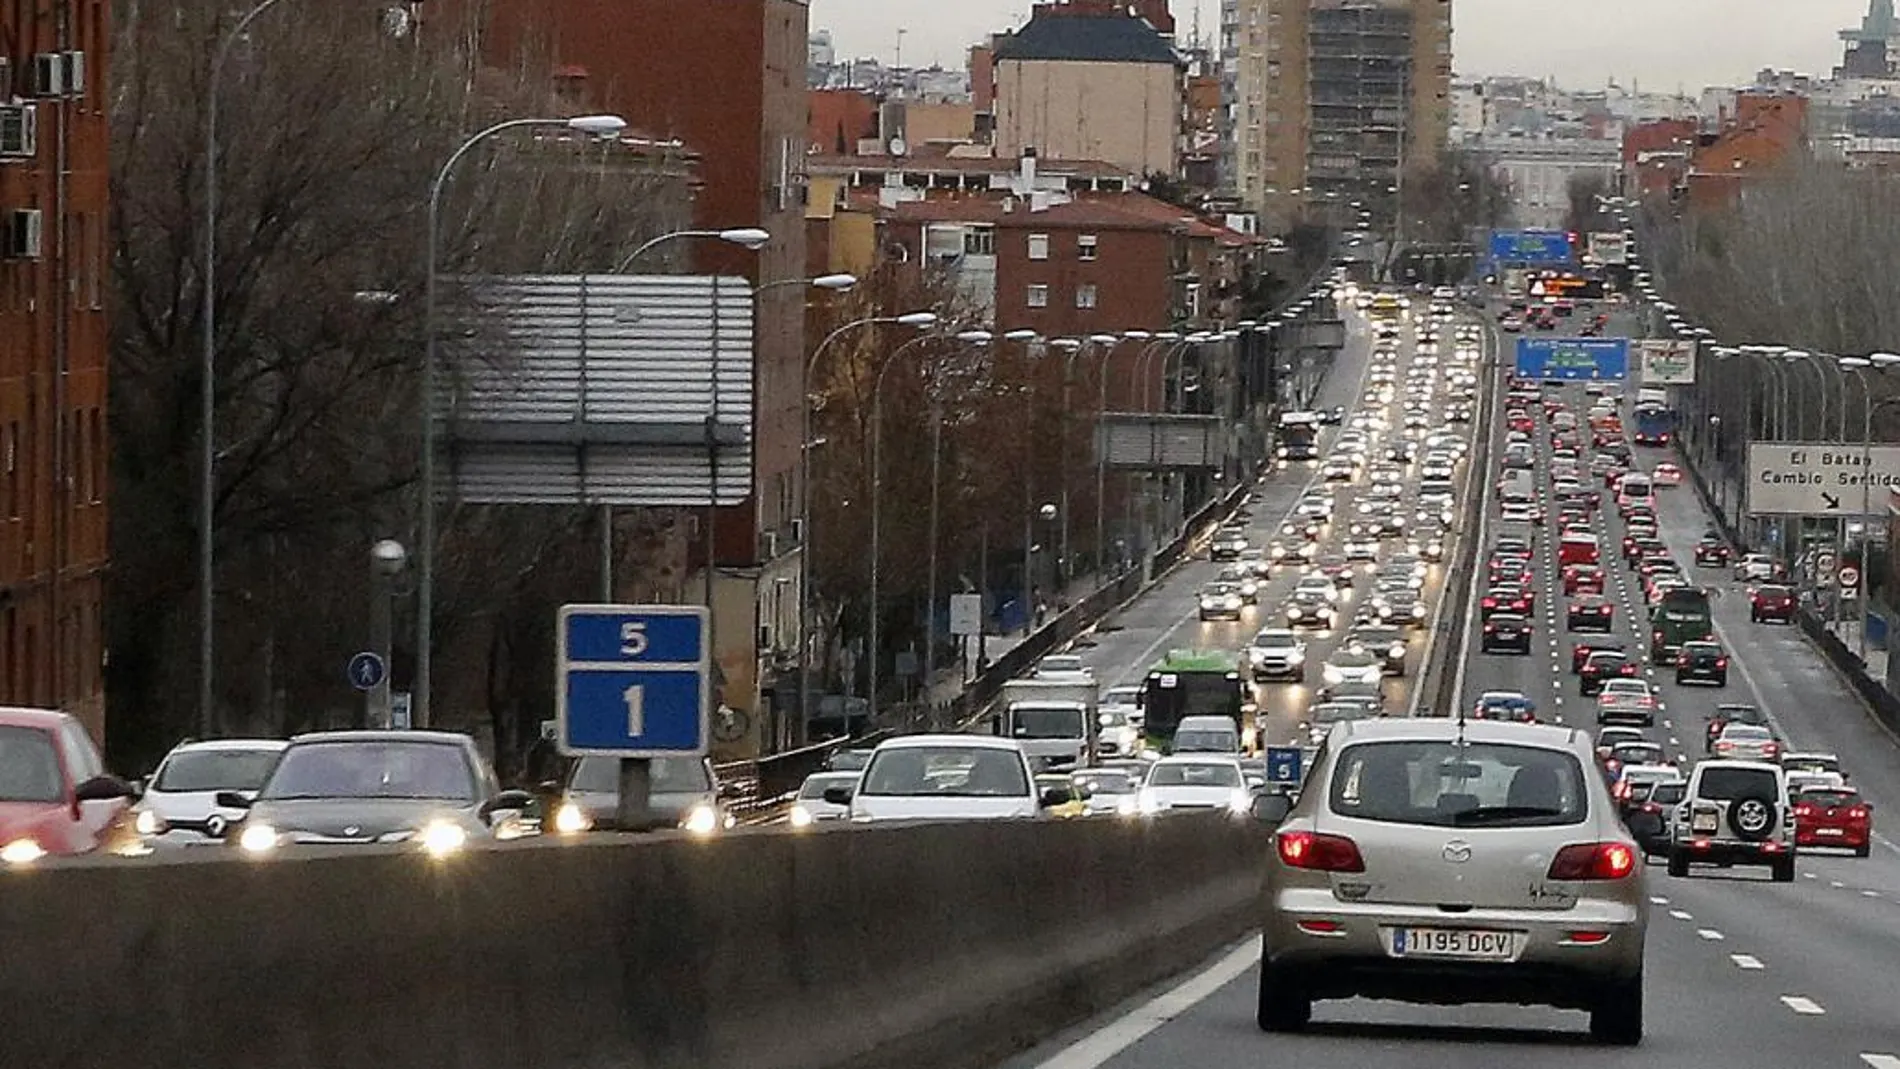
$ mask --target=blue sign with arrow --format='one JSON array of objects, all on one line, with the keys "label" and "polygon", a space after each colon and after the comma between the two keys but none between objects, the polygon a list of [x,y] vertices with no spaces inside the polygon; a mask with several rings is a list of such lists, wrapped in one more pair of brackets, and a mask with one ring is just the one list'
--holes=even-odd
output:
[{"label": "blue sign with arrow", "polygon": [[1629,340],[1618,338],[1520,338],[1516,342],[1515,376],[1523,379],[1569,381],[1622,381],[1629,376]]},{"label": "blue sign with arrow", "polygon": [[705,607],[672,605],[568,605],[560,610],[557,629],[558,669],[556,704],[556,746],[563,754],[643,758],[704,755],[708,750],[712,688],[710,614]]},{"label": "blue sign with arrow", "polygon": [[1275,786],[1296,786],[1301,782],[1302,774],[1303,751],[1297,746],[1268,746],[1265,752],[1267,782]]}]

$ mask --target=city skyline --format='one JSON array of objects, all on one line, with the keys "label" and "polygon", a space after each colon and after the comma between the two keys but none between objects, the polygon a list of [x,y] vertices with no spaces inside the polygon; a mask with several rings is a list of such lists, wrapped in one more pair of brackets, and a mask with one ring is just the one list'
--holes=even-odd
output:
[{"label": "city skyline", "polygon": [[[1600,0],[1588,6],[1569,0],[1454,0],[1454,65],[1461,79],[1505,74],[1552,78],[1570,88],[1599,87],[1609,82],[1661,92],[1697,93],[1705,87],[1745,85],[1765,66],[1825,77],[1841,59],[1840,29],[1859,24],[1867,0],[1676,0]],[[956,5],[928,5],[911,0],[812,0],[811,27],[831,30],[839,59],[875,57],[886,64],[896,61],[900,28],[905,66],[961,68],[967,48],[994,32],[1013,28],[1025,21],[1034,0],[966,0]],[[1220,0],[1199,0],[1202,36],[1217,43]],[[1176,0],[1175,13],[1181,40],[1191,38],[1196,5]]]}]

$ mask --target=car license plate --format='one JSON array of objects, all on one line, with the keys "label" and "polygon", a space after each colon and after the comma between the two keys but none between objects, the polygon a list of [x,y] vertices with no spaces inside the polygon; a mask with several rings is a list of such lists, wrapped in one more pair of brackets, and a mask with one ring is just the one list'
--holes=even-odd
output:
[{"label": "car license plate", "polygon": [[1470,960],[1509,960],[1513,957],[1515,942],[1512,932],[1409,927],[1391,929],[1391,944],[1393,956],[1419,958],[1448,958]]},{"label": "car license plate", "polygon": [[1714,833],[1718,827],[1718,818],[1716,814],[1703,813],[1695,815],[1692,819],[1691,831]]},{"label": "car license plate", "polygon": [[1817,830],[1817,834],[1823,836],[1840,836],[1844,833],[1844,829],[1836,828],[1821,828]]}]

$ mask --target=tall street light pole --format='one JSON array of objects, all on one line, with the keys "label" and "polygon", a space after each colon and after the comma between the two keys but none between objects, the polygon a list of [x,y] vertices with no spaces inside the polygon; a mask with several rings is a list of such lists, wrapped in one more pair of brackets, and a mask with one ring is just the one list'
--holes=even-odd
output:
[{"label": "tall street light pole", "polygon": [[1070,472],[1071,450],[1069,412],[1074,360],[1085,344],[1081,339],[1059,338],[1051,341],[1050,346],[1063,354],[1060,400],[1058,418],[1059,507],[1061,513],[1055,574],[1056,591],[1059,597],[1066,590],[1072,567],[1070,556]]},{"label": "tall street light pole", "polygon": [[[939,558],[940,477],[943,410],[943,386],[934,380],[930,385],[930,414],[931,456],[927,537],[926,637],[923,670],[923,687],[928,688],[934,679],[936,660],[936,616]],[[955,339],[974,350],[990,345],[995,335],[986,330],[966,330],[955,335]]]},{"label": "tall street light pole", "polygon": [[[872,325],[895,324],[922,330],[935,326],[939,316],[934,311],[918,311],[899,315],[871,316],[844,323],[822,339],[804,365],[801,381],[800,530],[798,597],[800,696],[799,711],[802,741],[809,742],[812,705],[813,648],[810,609],[814,570],[811,500],[811,456],[816,444],[813,439],[811,383],[818,363],[830,346],[852,330]],[[848,734],[849,714],[844,719]]]},{"label": "tall street light pole", "polygon": [[198,736],[208,738],[217,734],[214,679],[215,657],[215,559],[214,530],[216,501],[215,392],[217,377],[216,359],[218,162],[219,84],[234,46],[257,19],[284,0],[264,0],[244,14],[219,43],[208,75],[203,169],[205,173],[202,226],[201,365],[198,564],[199,606],[199,659]]},{"label": "tall street light pole", "polygon": [[884,363],[874,381],[872,417],[872,445],[870,483],[871,526],[870,553],[869,632],[869,684],[870,716],[876,718],[881,655],[881,497],[881,390],[890,369],[900,364],[909,351],[932,341],[941,340],[941,335],[927,334],[900,345]]},{"label": "tall street light pole", "polygon": [[1019,598],[1024,617],[1025,639],[1033,630],[1035,612],[1033,567],[1034,563],[1034,379],[1031,368],[1034,347],[1043,342],[1037,330],[1023,328],[1009,331],[1003,335],[1005,340],[1020,343],[1023,348],[1023,380],[1021,386],[1024,408],[1022,427],[1023,445],[1021,460],[1023,467],[1022,487],[1024,524]]},{"label": "tall street light pole", "polygon": [[[1140,344],[1152,342],[1153,333],[1145,330],[1127,330],[1118,337],[1111,335],[1099,335],[1109,339],[1098,373],[1098,388],[1096,458],[1096,523],[1095,538],[1098,579],[1103,576],[1102,564],[1106,559],[1105,501],[1108,448],[1106,421],[1109,382],[1116,342],[1127,341]],[[1126,548],[1128,533],[1125,528],[1122,535],[1122,544]],[[1118,571],[1124,561],[1118,559]],[[1126,480],[1122,486],[1126,497]]]},{"label": "tall street light pole", "polygon": [[424,355],[421,398],[421,474],[418,505],[420,530],[416,667],[413,703],[415,728],[428,728],[431,722],[432,623],[436,545],[436,445],[435,438],[438,343],[436,322],[441,195],[456,165],[479,143],[505,132],[527,128],[558,128],[601,137],[614,137],[628,125],[621,116],[591,115],[568,118],[525,118],[499,121],[466,138],[450,155],[434,177],[428,201],[425,260]]}]

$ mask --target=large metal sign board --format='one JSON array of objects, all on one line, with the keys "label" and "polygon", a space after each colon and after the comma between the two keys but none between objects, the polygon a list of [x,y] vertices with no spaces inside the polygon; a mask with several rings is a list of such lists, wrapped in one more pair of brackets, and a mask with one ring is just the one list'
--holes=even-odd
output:
[{"label": "large metal sign board", "polygon": [[467,340],[444,357],[436,405],[451,493],[468,502],[506,504],[603,504],[674,507],[739,504],[752,490],[753,290],[743,278],[702,276],[571,275],[567,276],[497,276],[456,279],[470,308]]},{"label": "large metal sign board", "polygon": [[1588,248],[1588,257],[1600,265],[1623,265],[1627,263],[1627,239],[1622,232],[1594,232],[1589,235]]},{"label": "large metal sign board", "polygon": [[1692,341],[1646,340],[1639,343],[1640,383],[1646,386],[1687,385],[1696,382],[1698,343]]},{"label": "large metal sign board", "polygon": [[1533,264],[1554,265],[1568,263],[1573,259],[1573,252],[1567,233],[1560,231],[1538,230],[1509,230],[1492,232],[1489,250],[1491,259],[1503,264]]},{"label": "large metal sign board", "polygon": [[1284,335],[1283,348],[1303,348],[1335,350],[1344,349],[1346,336],[1344,321],[1339,320],[1307,320],[1292,322],[1280,328]]},{"label": "large metal sign board", "polygon": [[559,610],[557,634],[556,746],[562,754],[636,758],[704,755],[708,750],[712,686],[710,616],[706,607],[671,605],[567,605]]},{"label": "large metal sign board", "polygon": [[1226,451],[1220,418],[1212,415],[1164,415],[1133,413],[1107,413],[1097,436],[1096,450],[1104,453],[1108,467],[1139,470],[1221,469]]},{"label": "large metal sign board", "polygon": [[1900,487],[1900,446],[1876,445],[1865,453],[1857,444],[1826,443],[1754,442],[1748,448],[1748,512],[1757,515],[1860,515],[1864,497],[1869,511],[1885,509],[1885,492]]},{"label": "large metal sign board", "polygon": [[1519,337],[1516,344],[1515,374],[1520,378],[1539,380],[1579,381],[1624,380],[1629,373],[1629,340],[1616,338],[1537,338]]}]

